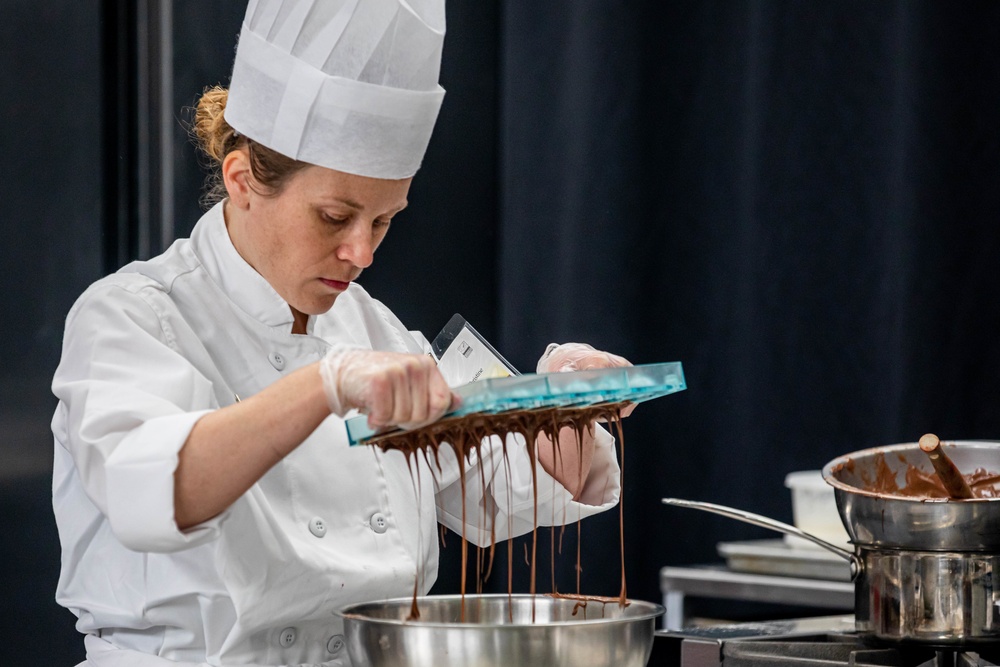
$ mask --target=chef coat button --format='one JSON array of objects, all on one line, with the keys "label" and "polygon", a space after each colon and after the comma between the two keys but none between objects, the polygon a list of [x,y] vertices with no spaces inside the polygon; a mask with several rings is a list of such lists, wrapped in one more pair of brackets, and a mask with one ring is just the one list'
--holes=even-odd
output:
[{"label": "chef coat button", "polygon": [[319,517],[313,517],[309,522],[308,526],[309,530],[315,537],[320,538],[325,536],[327,528],[323,519]]},{"label": "chef coat button", "polygon": [[337,655],[342,652],[345,646],[344,637],[343,635],[334,635],[328,640],[327,647],[327,651],[331,654]]},{"label": "chef coat button", "polygon": [[287,648],[293,645],[296,639],[296,631],[294,627],[289,627],[282,630],[279,635],[278,642],[282,648]]},{"label": "chef coat button", "polygon": [[273,352],[268,355],[268,359],[271,364],[276,370],[280,371],[284,369],[286,364],[285,358],[281,355],[277,353]]},{"label": "chef coat button", "polygon": [[383,513],[374,513],[370,519],[370,526],[373,531],[379,534],[385,533],[387,529],[387,520]]}]

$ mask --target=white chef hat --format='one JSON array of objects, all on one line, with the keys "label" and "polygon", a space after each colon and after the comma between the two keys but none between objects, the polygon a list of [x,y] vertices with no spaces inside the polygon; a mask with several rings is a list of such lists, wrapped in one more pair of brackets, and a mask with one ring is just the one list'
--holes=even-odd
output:
[{"label": "white chef hat", "polygon": [[389,179],[407,178],[417,173],[445,93],[438,81],[445,25],[444,0],[250,0],[240,36],[224,118],[236,131],[288,157],[352,174]]}]

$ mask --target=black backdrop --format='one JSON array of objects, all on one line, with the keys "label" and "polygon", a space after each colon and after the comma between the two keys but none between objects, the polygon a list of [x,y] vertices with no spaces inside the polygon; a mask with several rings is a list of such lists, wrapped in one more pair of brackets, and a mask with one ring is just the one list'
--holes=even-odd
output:
[{"label": "black backdrop", "polygon": [[[529,370],[548,341],[581,340],[622,353],[637,362],[681,360],[690,389],[643,406],[626,422],[626,556],[630,595],[656,601],[660,566],[713,560],[719,540],[767,536],[748,526],[660,506],[662,495],[716,501],[790,520],[790,501],[781,481],[789,471],[816,468],[840,453],[935,432],[947,438],[1000,438],[997,326],[1000,314],[998,59],[1000,4],[885,1],[825,3],[680,0],[660,2],[451,0],[442,81],[449,93],[410,204],[362,282],[413,327],[432,335],[454,311],[462,312],[521,368]],[[99,34],[69,7],[4,0],[8,38],[0,48],[15,63],[1,78],[6,116],[3,144],[9,150],[0,216],[9,230],[2,325],[8,358],[3,418],[6,468],[51,450],[44,428],[52,406],[44,388],[58,358],[61,317],[102,263],[89,246],[102,227],[96,190],[99,68],[93,57]],[[58,553],[44,472],[3,477],[0,504],[13,523],[0,536],[0,556],[17,570],[5,587],[1,654],[6,665],[38,660],[37,630],[46,628],[51,664],[73,664],[80,647],[67,613],[51,603]],[[201,85],[225,80],[241,13],[225,1],[175,0],[176,107],[190,104]],[[617,594],[617,513],[608,513],[583,524],[583,589],[596,594]],[[182,231],[194,223],[198,176],[191,150],[177,126],[177,225]],[[444,552],[437,592],[456,591],[459,553],[453,536]],[[24,289],[25,264],[44,245],[60,261],[36,260],[52,278]],[[575,539],[569,530],[557,565],[560,590],[572,589]],[[60,99],[32,115],[40,88]],[[527,569],[518,559],[517,586],[526,589]],[[549,586],[543,548],[541,587]],[[73,222],[73,235],[52,233]],[[39,37],[71,36],[57,44]]]},{"label": "black backdrop", "polygon": [[[1000,431],[997,330],[1000,323],[1000,134],[998,130],[1000,6],[994,3],[871,2],[503,2],[501,43],[499,342],[515,361],[527,367],[548,340],[583,339],[640,362],[683,360],[690,389],[641,407],[626,424],[626,551],[631,593],[657,600],[659,566],[714,559],[718,540],[769,536],[732,522],[659,505],[663,495],[725,503],[790,521],[792,508],[782,480],[792,470],[818,468],[838,454],[936,432],[948,438],[997,438]],[[615,540],[584,538],[586,589],[614,594]],[[584,530],[612,535],[616,517],[601,517]]]}]

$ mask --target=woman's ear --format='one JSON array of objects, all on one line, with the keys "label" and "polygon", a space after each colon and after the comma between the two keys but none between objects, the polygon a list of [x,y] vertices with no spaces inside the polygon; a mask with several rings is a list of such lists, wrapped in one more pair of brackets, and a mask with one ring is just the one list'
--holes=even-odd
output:
[{"label": "woman's ear", "polygon": [[244,149],[237,149],[227,154],[223,161],[221,170],[223,182],[227,191],[231,204],[241,209],[249,208],[251,195],[253,191],[251,187],[252,174],[248,152]]}]

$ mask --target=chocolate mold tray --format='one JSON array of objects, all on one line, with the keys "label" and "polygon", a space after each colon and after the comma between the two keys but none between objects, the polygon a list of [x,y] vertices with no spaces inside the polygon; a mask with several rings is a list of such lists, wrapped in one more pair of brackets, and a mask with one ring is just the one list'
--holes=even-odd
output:
[{"label": "chocolate mold tray", "polygon": [[[681,362],[668,362],[623,367],[543,374],[530,374],[482,380],[455,388],[455,392],[461,399],[461,404],[441,418],[459,417],[475,413],[495,414],[515,410],[528,410],[567,407],[580,407],[625,401],[636,403],[671,394],[687,388]],[[372,429],[368,424],[366,415],[359,415],[346,420],[347,434],[351,445],[363,444],[375,435],[384,435],[390,431]]]}]

